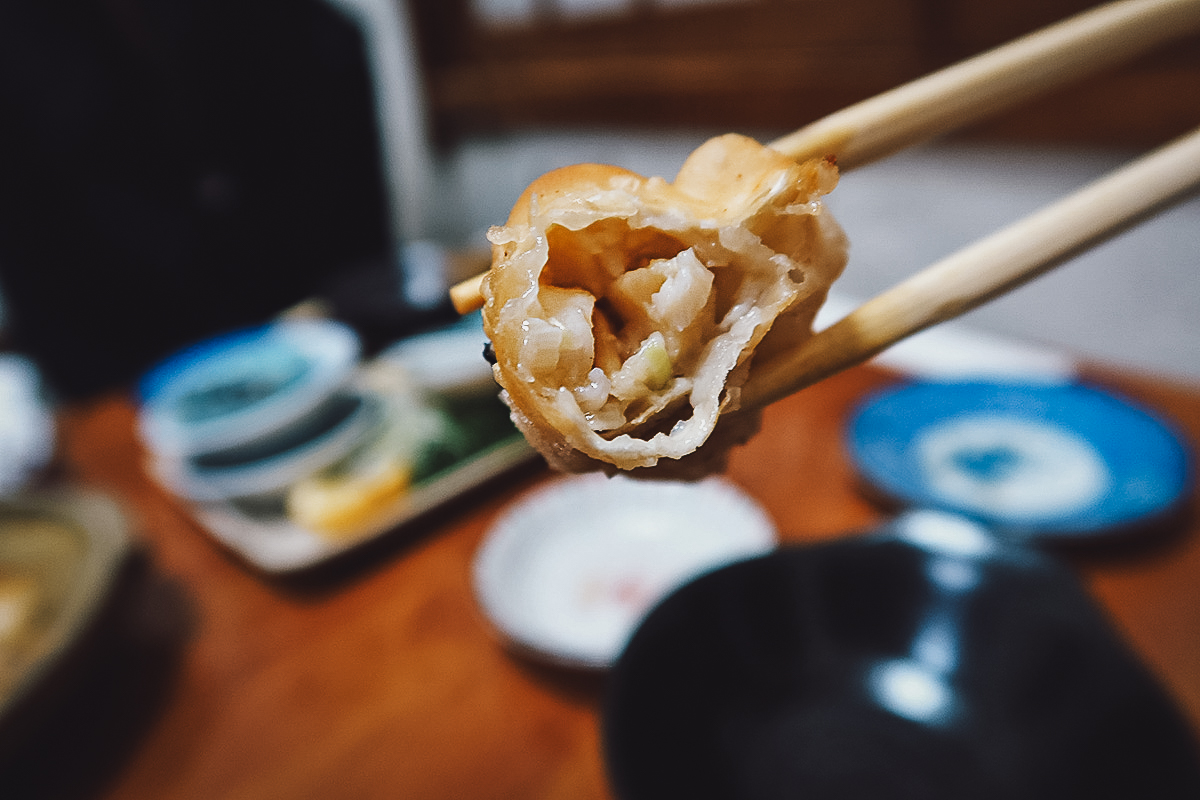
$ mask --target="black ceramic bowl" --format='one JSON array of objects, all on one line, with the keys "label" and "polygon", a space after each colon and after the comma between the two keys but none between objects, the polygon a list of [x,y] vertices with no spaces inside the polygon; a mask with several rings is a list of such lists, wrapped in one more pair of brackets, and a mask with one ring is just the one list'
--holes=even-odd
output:
[{"label": "black ceramic bowl", "polygon": [[670,595],[644,619],[611,672],[603,715],[603,740],[612,787],[622,800],[677,798],[938,799],[1200,798],[1200,766],[1196,740],[1169,698],[1122,642],[1071,572],[1047,555],[998,542],[964,519],[936,512],[913,512],[879,532],[847,540],[783,550],[708,573]]}]

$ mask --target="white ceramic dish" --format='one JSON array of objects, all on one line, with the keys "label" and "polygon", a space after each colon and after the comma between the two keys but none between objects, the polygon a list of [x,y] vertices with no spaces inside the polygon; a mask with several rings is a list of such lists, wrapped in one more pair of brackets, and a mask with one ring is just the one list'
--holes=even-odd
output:
[{"label": "white ceramic dish", "polygon": [[[338,376],[319,390],[314,382],[306,386],[303,414],[298,400],[284,416],[287,422],[230,445],[228,435],[206,437],[204,452],[183,455],[177,446],[155,447],[152,435],[147,469],[156,481],[187,504],[188,512],[219,542],[251,567],[268,574],[283,575],[309,571],[415,521],[419,517],[508,470],[538,458],[508,418],[482,351],[484,339],[477,321],[465,321],[397,345],[392,354],[352,365],[344,374],[341,359],[358,347],[343,349],[330,370]],[[291,504],[296,487],[330,467],[341,468],[373,447],[394,455],[414,446],[411,485],[376,499],[373,486],[363,489],[361,507],[350,501],[354,524],[319,530]],[[249,365],[259,355],[270,361],[278,354],[278,344],[255,341],[233,345]],[[331,413],[330,405],[347,396],[361,401],[352,413]],[[298,333],[307,323],[278,323],[278,331]],[[335,513],[343,510],[344,492],[333,501]],[[153,421],[143,420],[143,431],[154,431]],[[399,412],[420,407],[429,414]],[[226,441],[222,449],[214,449],[215,441]],[[143,418],[154,410],[143,406]],[[278,402],[268,397],[266,408]],[[207,385],[198,377],[193,385]]]},{"label": "white ceramic dish", "polygon": [[0,495],[8,495],[21,491],[51,462],[54,453],[56,434],[53,414],[49,406],[41,397],[41,377],[35,364],[27,358],[12,354],[2,354],[0,358]]},{"label": "white ceramic dish", "polygon": [[438,475],[434,480],[415,487],[406,498],[406,504],[388,519],[364,534],[348,538],[339,538],[310,530],[282,516],[266,517],[253,515],[228,502],[188,502],[189,512],[217,541],[247,564],[265,574],[287,576],[315,569],[412,522],[420,516],[449,502],[483,483],[523,464],[533,462],[538,456],[519,434]]},{"label": "white ceramic dish", "polygon": [[378,358],[398,365],[415,380],[431,391],[442,393],[476,392],[495,385],[491,367],[482,355],[486,337],[483,330],[481,316],[474,313],[449,326],[402,340],[383,351]]},{"label": "white ceramic dish", "polygon": [[639,618],[664,594],[702,571],[772,550],[776,544],[776,527],[759,505],[742,491],[720,477],[694,483],[646,481],[594,474],[561,478],[519,499],[495,523],[473,561],[474,587],[482,609],[499,632],[521,651],[560,665],[601,670],[614,661]]},{"label": "white ceramic dish", "polygon": [[[157,482],[185,503],[188,511],[211,536],[249,566],[265,574],[283,576],[310,571],[415,521],[419,517],[509,470],[539,458],[515,428],[498,428],[501,423],[511,426],[498,399],[481,395],[461,401],[461,408],[446,410],[452,420],[460,414],[473,414],[481,403],[489,402],[487,428],[492,439],[436,469],[434,473],[418,479],[406,494],[363,529],[340,535],[311,529],[285,515],[283,507],[288,488],[261,482],[252,488],[278,490],[247,497],[248,485],[230,480],[220,487],[198,482],[178,458],[152,454],[146,469]],[[333,434],[352,448],[365,437],[374,436],[380,426],[351,424]],[[286,476],[275,463],[259,478],[295,478],[314,464],[299,457]],[[363,376],[378,364],[365,364],[349,385],[365,396],[382,388],[369,388]]]}]

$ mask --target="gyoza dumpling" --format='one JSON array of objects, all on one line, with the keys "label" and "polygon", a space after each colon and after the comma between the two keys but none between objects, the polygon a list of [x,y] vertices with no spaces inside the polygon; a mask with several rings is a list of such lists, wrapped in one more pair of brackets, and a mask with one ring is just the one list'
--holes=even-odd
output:
[{"label": "gyoza dumpling", "polygon": [[555,467],[569,471],[651,468],[662,459],[684,459],[710,439],[722,412],[735,409],[752,360],[797,345],[811,335],[811,321],[846,263],[846,237],[820,201],[838,182],[833,161],[820,158],[800,164],[744,136],[728,135],[707,141],[688,158],[673,183],[610,166],[582,164],[549,172],[527,187],[504,226],[490,230],[494,261],[482,284],[484,326],[496,357],[494,372],[517,425]]}]

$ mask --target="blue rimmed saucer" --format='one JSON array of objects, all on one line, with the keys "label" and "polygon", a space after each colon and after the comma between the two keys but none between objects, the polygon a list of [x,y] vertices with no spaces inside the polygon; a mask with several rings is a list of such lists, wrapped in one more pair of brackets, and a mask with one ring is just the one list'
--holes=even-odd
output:
[{"label": "blue rimmed saucer", "polygon": [[1189,450],[1167,422],[1136,404],[1099,389],[1078,384],[1030,384],[971,382],[901,384],[871,396],[856,410],[847,427],[847,444],[853,464],[869,488],[907,507],[945,509],[977,519],[1006,536],[1042,540],[1076,540],[1127,532],[1170,517],[1186,503],[1192,467]]},{"label": "blue rimmed saucer", "polygon": [[357,334],[345,324],[323,320],[287,320],[229,333],[198,344],[162,362],[146,374],[139,385],[141,400],[140,426],[142,437],[155,452],[174,457],[188,457],[242,446],[283,432],[322,410],[338,393],[354,371],[361,351]]}]

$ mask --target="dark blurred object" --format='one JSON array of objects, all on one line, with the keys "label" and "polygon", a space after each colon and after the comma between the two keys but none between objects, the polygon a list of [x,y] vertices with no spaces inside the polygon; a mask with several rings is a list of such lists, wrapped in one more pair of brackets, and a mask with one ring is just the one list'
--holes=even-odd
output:
[{"label": "dark blurred object", "polygon": [[[696,4],[638,0],[585,17],[571,16],[562,0],[539,0],[523,20],[490,26],[473,14],[470,0],[417,0],[413,3],[424,46],[423,59],[430,86],[430,101],[441,136],[447,138],[489,130],[512,130],[531,125],[625,125],[728,130],[740,132],[792,130],[835,110],[1094,6],[1094,0],[1012,0],[998,4],[959,0],[714,0]],[[1008,139],[1144,147],[1158,144],[1193,127],[1200,100],[1200,50],[1193,41],[1183,41],[1120,70],[1079,83],[976,128],[975,134]]]},{"label": "dark blurred object", "polygon": [[392,253],[371,85],[360,32],[331,8],[313,0],[10,0],[0,5],[0,186],[0,291],[5,299],[12,345],[36,357],[51,388],[71,400],[125,384],[150,363],[188,343],[230,328],[256,323],[333,283],[341,270],[389,260]]},{"label": "dark blurred object", "polygon": [[103,622],[125,578],[134,550],[124,509],[106,495],[77,489],[62,488],[52,491],[6,498],[0,505],[0,758],[9,753],[84,670],[88,642],[103,634]]},{"label": "dark blurred object", "polygon": [[155,570],[146,551],[132,550],[111,595],[89,631],[25,701],[0,738],[0,796],[36,800],[83,800],[101,796],[126,764],[158,720],[175,686],[181,659],[196,628],[197,618],[193,600],[179,584]]},{"label": "dark blurred object", "polygon": [[417,0],[414,16],[423,41],[423,65],[429,80],[430,102],[439,134],[444,137],[534,125],[618,125],[719,128],[745,132],[766,126],[791,128],[921,73],[920,14],[909,4],[870,0],[740,1],[671,7],[641,0],[622,10],[571,19],[558,12],[555,1],[535,3],[526,20],[493,27],[473,14],[469,0]]},{"label": "dark blurred object", "polygon": [[1144,797],[1170,800],[1200,797],[1200,758],[1184,717],[1106,619],[1074,574],[1050,557],[991,539],[983,528],[949,514],[925,511],[908,514],[876,535],[784,550],[704,575],[667,598],[643,621],[610,675],[604,718],[604,742],[613,785],[621,800],[673,797],[763,800],[767,798],[1061,800]]},{"label": "dark blurred object", "polygon": [[[439,256],[437,268],[446,267],[446,274],[453,274],[453,267],[446,261],[461,258],[474,265],[477,261],[424,241],[402,243],[397,252],[338,272],[317,289],[327,315],[352,325],[360,336],[365,356],[373,356],[400,339],[458,321],[459,316],[445,290],[439,302],[417,297],[422,302],[413,302],[411,280],[414,274],[430,267],[427,263],[414,265],[414,261],[427,261],[425,252],[433,248]],[[476,274],[490,265],[490,253],[488,260],[478,263],[469,274]]]}]

